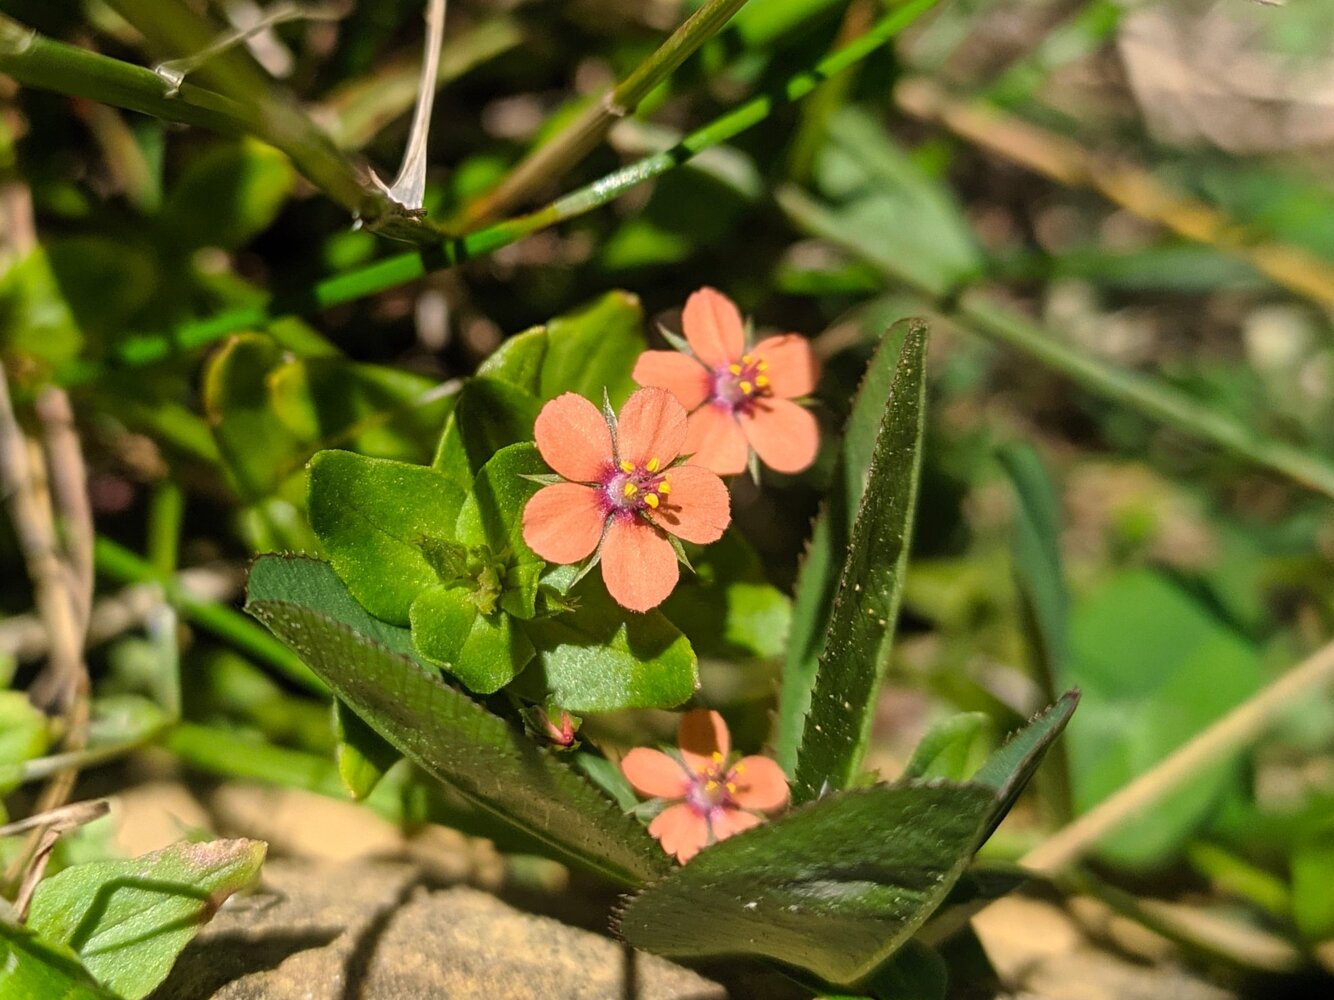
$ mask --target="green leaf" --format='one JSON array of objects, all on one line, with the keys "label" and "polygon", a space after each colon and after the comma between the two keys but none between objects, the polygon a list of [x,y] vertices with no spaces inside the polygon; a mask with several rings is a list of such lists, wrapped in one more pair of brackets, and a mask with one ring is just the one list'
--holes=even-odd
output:
[{"label": "green leaf", "polygon": [[[967,783],[906,781],[838,792],[804,805],[780,819],[721,841],[634,897],[622,915],[619,930],[631,944],[666,956],[759,955],[804,968],[832,983],[845,984],[862,981],[895,953],[951,895],[978,848],[996,827],[1070,717],[1079,697],[1072,691],[1019,732]],[[977,894],[978,886],[970,883],[967,895]]]},{"label": "green leaf", "polygon": [[775,738],[775,758],[790,776],[795,771],[796,757],[838,585],[839,575],[850,541],[851,529],[861,504],[875,442],[884,413],[889,409],[898,360],[910,323],[900,321],[886,333],[867,367],[842,434],[829,494],[815,522],[795,588]]},{"label": "green leaf", "polygon": [[28,925],[46,940],[71,947],[98,981],[128,1000],[146,997],[166,976],[179,953],[224,900],[256,879],[267,849],[263,843],[250,840],[222,840],[205,843],[180,843],[132,860],[96,862],[70,867],[41,882],[33,895]]},{"label": "green leaf", "polygon": [[70,360],[78,355],[84,342],[83,334],[62,293],[45,251],[38,247],[0,272],[0,355],[40,360],[54,366]]},{"label": "green leaf", "polygon": [[538,394],[542,400],[549,400],[565,392],[574,392],[600,404],[605,391],[617,409],[636,387],[631,375],[635,361],[647,346],[642,331],[643,316],[638,297],[623,291],[613,291],[575,312],[553,319],[546,325],[547,349],[542,364]]},{"label": "green leaf", "polygon": [[462,693],[440,681],[413,657],[411,633],[373,618],[360,607],[327,564],[305,558],[263,557],[252,567],[246,608],[303,658],[347,704],[409,759],[477,805],[566,856],[622,884],[639,885],[666,870],[665,856],[641,827],[553,754],[530,743],[516,727],[491,714]]},{"label": "green leaf", "polygon": [[1306,834],[1298,843],[1290,859],[1292,886],[1292,914],[1297,928],[1306,939],[1313,942],[1327,941],[1334,936],[1334,894],[1329,890],[1334,883],[1334,821],[1329,821]]},{"label": "green leaf", "polygon": [[435,469],[337,451],[323,451],[310,462],[308,502],[310,522],[339,575],[364,608],[377,617],[396,624],[408,624],[410,607],[420,593],[440,581],[423,548],[434,538],[450,539],[466,494],[463,487]]},{"label": "green leaf", "polygon": [[549,472],[547,466],[532,443],[521,443],[501,449],[479,471],[473,486],[459,513],[455,535],[460,542],[474,546],[483,545],[502,560],[505,567],[501,607],[520,618],[531,618],[535,612],[538,583],[546,564],[524,541],[522,531],[523,508],[540,487],[524,476]]},{"label": "green leaf", "polygon": [[1043,677],[1054,678],[1062,670],[1067,654],[1068,609],[1069,601],[1064,580],[1059,545],[1061,526],[1058,497],[1036,451],[1028,444],[1010,444],[999,451],[998,458],[1010,479],[1018,500],[1015,516],[1013,546],[1015,574],[1023,603],[1024,614],[1034,638],[1034,651]]},{"label": "green leaf", "polygon": [[284,154],[251,138],[234,141],[218,140],[207,151],[190,163],[171,191],[163,208],[161,219],[162,231],[186,250],[206,246],[236,249],[247,243],[271,224],[291,193],[296,174]]},{"label": "green leaf", "polygon": [[866,489],[854,523],[825,642],[813,683],[797,756],[793,794],[795,802],[809,801],[827,788],[846,788],[854,782],[869,736],[878,690],[891,650],[911,534],[921,462],[925,396],[925,359],[928,329],[919,322],[908,330],[872,455]]},{"label": "green leaf", "polygon": [[947,965],[940,953],[917,940],[908,940],[891,959],[865,979],[858,987],[877,1000],[945,1000],[950,979]]},{"label": "green leaf", "polygon": [[359,801],[370,795],[386,772],[401,759],[401,754],[336,697],[332,703],[333,723],[335,739],[335,761],[339,777],[350,796]]},{"label": "green leaf", "polygon": [[0,998],[6,1000],[122,1000],[98,984],[91,974],[68,949],[56,946],[42,939],[30,929],[11,923],[0,915]]},{"label": "green leaf", "polygon": [[473,593],[464,587],[438,585],[422,592],[412,604],[410,617],[413,644],[423,658],[442,667],[471,691],[481,694],[491,694],[508,684],[533,657],[533,646],[510,615],[498,609],[489,614],[481,613]]},{"label": "green leaf", "polygon": [[[1121,572],[1082,601],[1072,616],[1069,664],[1061,680],[1081,687],[1085,698],[1079,720],[1071,728],[1068,749],[1077,810],[1084,811],[1126,785],[1257,690],[1264,680],[1258,649],[1219,618],[1208,605],[1162,574],[1149,569]],[[1144,816],[1120,826],[1099,844],[1099,853],[1112,863],[1141,868],[1160,864],[1176,851],[1213,809],[1223,792],[1239,779],[1235,754],[1200,772],[1192,782]]]},{"label": "green leaf", "polygon": [[730,529],[717,543],[704,547],[693,547],[689,557],[694,573],[683,573],[681,582],[662,606],[663,613],[686,634],[699,655],[707,657],[777,659],[787,647],[792,607],[786,596],[767,581],[759,556],[740,533]]},{"label": "green leaf", "polygon": [[467,382],[458,394],[458,400],[445,425],[432,466],[461,481],[471,482],[486,462],[499,450],[509,445],[532,440],[534,424],[542,402],[530,392],[491,377],[475,377]]},{"label": "green leaf", "polygon": [[7,777],[24,763],[45,753],[51,740],[46,715],[31,704],[23,691],[0,691],[0,797],[17,787],[17,776]]},{"label": "green leaf", "polygon": [[850,984],[869,974],[908,940],[944,899],[970,859],[996,798],[985,785],[941,783],[904,783],[847,791],[815,801],[777,820],[718,843],[634,898],[621,916],[620,932],[632,945],[670,957],[718,955],[759,955],[802,967],[833,983]]},{"label": "green leaf", "polygon": [[546,327],[539,327],[506,339],[478,368],[475,375],[504,382],[535,396],[541,392],[542,365],[547,351],[548,336]]},{"label": "green leaf", "polygon": [[944,778],[962,782],[973,774],[986,751],[990,729],[990,719],[985,713],[962,713],[948,718],[934,725],[918,744],[903,775],[905,779]]},{"label": "green leaf", "polygon": [[282,348],[270,337],[258,334],[243,334],[231,338],[208,362],[204,372],[202,394],[203,407],[232,485],[243,499],[255,501],[272,495],[295,468],[295,456],[300,450],[300,441],[275,415],[270,405],[267,378],[283,357]]},{"label": "green leaf", "polygon": [[538,619],[524,625],[537,651],[537,660],[530,672],[532,683],[542,683],[551,701],[572,712],[602,712],[628,708],[670,708],[689,700],[698,686],[697,659],[688,639],[659,612],[629,613],[614,603],[598,582],[587,578],[570,593],[577,602],[576,610],[551,619]]}]

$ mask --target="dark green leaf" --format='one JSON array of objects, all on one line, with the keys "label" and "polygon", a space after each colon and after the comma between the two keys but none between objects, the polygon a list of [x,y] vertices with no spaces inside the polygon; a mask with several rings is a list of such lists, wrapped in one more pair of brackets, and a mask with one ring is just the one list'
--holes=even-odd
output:
[{"label": "dark green leaf", "polygon": [[628,613],[613,602],[596,580],[587,579],[572,592],[578,608],[553,619],[540,619],[524,624],[538,652],[530,682],[544,684],[551,701],[573,712],[599,712],[630,708],[669,708],[683,703],[693,695],[698,683],[696,656],[688,640],[657,610],[642,614]]},{"label": "dark green leaf", "polygon": [[358,716],[335,697],[332,704],[335,743],[335,761],[340,779],[352,799],[360,800],[369,796],[386,773],[402,756]]},{"label": "dark green leaf", "polygon": [[221,840],[204,843],[179,843],[132,860],[94,862],[68,868],[38,884],[29,913],[29,926],[46,940],[71,947],[100,982],[128,1000],[146,997],[166,976],[179,953],[224,900],[257,878],[267,845],[253,840]]},{"label": "dark green leaf", "polygon": [[433,538],[450,539],[466,494],[465,489],[435,469],[336,451],[322,451],[310,463],[308,504],[310,521],[338,573],[361,604],[375,616],[396,624],[407,624],[410,608],[419,593],[439,580],[422,547]]},{"label": "dark green leaf", "polygon": [[1001,748],[994,752],[970,780],[993,788],[997,795],[998,805],[984,836],[989,836],[1013,804],[1040,764],[1050,746],[1064,730],[1080,701],[1081,695],[1078,690],[1071,690],[1062,695],[1055,703],[1042,711],[1024,727],[1013,734]]},{"label": "dark green leaf", "polygon": [[509,614],[497,609],[489,614],[480,612],[473,592],[463,586],[438,585],[423,591],[412,604],[410,616],[413,644],[423,658],[440,666],[454,676],[469,690],[481,694],[491,694],[510,682],[533,656],[533,646]]},{"label": "dark green leaf", "polygon": [[[878,692],[892,645],[912,529],[921,464],[921,448],[924,420],[927,326],[918,322],[908,330],[870,463],[866,488],[854,523],[825,642],[813,683],[797,756],[793,794],[795,802],[809,801],[827,788],[846,788],[854,782],[868,740]],[[785,678],[785,684],[801,682]]]},{"label": "dark green leaf", "polygon": [[478,368],[477,376],[503,381],[535,396],[540,394],[543,361],[547,351],[547,328],[539,327],[506,339]]},{"label": "dark green leaf", "polygon": [[937,951],[919,941],[909,940],[893,957],[859,984],[859,988],[876,1000],[944,1000],[950,979],[945,960]]},{"label": "dark green leaf", "polygon": [[604,390],[618,409],[635,387],[631,374],[635,361],[647,346],[642,333],[642,310],[637,297],[625,291],[613,291],[578,311],[551,320],[547,325],[547,350],[542,363],[539,396],[546,401],[565,392],[574,392],[601,404]]},{"label": "dark green leaf", "polygon": [[533,394],[495,378],[479,377],[468,381],[458,394],[458,400],[445,425],[433,463],[433,467],[461,481],[471,482],[483,466],[497,451],[509,445],[532,440],[534,424],[542,402]]},{"label": "dark green leaf", "polygon": [[30,929],[11,923],[0,917],[0,997],[4,1000],[121,1000],[101,986],[68,949],[57,947],[43,940]]},{"label": "dark green leaf", "polygon": [[968,862],[996,800],[991,789],[974,784],[906,783],[847,791],[818,800],[778,820],[718,843],[634,898],[621,916],[620,932],[633,945],[671,957],[714,955],[759,955],[802,967],[833,983],[853,983],[867,975],[907,941],[942,901]]},{"label": "dark green leaf", "polygon": [[908,779],[943,778],[956,781],[966,780],[972,775],[986,752],[990,730],[990,719],[985,713],[964,713],[949,717],[931,728],[916,747],[903,776]]},{"label": "dark green leaf", "polygon": [[358,605],[327,564],[303,558],[263,557],[252,567],[247,608],[306,661],[348,705],[407,757],[470,800],[566,856],[623,884],[638,885],[664,871],[667,865],[659,848],[634,821],[622,815],[614,804],[549,752],[536,747],[517,728],[490,714],[460,692],[437,679],[413,658],[410,632],[373,619]]},{"label": "dark green leaf", "polygon": [[860,508],[876,438],[883,416],[890,406],[893,382],[909,322],[900,322],[885,334],[863,377],[841,438],[830,492],[813,527],[812,536],[799,571],[794,597],[775,737],[775,758],[790,776],[795,770],[797,753],[838,584],[840,571],[847,553],[852,525]]},{"label": "dark green leaf", "polygon": [[547,472],[548,468],[532,443],[521,443],[502,449],[489,459],[478,474],[473,487],[459,514],[455,535],[463,543],[474,546],[485,546],[494,556],[501,557],[505,570],[501,607],[517,617],[531,618],[535,612],[538,581],[547,564],[527,546],[522,533],[522,515],[524,507],[539,487],[525,476]]},{"label": "dark green leaf", "polygon": [[693,548],[689,556],[694,573],[683,573],[681,582],[662,606],[663,613],[687,634],[698,654],[705,657],[774,659],[781,656],[787,645],[791,614],[791,604],[784,594],[767,581],[761,561],[749,543],[734,529],[710,546]]},{"label": "dark green leaf", "polygon": [[[1069,663],[1063,681],[1080,686],[1084,697],[1079,719],[1070,729],[1068,748],[1077,809],[1086,810],[1165,758],[1171,752],[1256,691],[1264,680],[1259,653],[1254,644],[1218,618],[1210,607],[1164,575],[1147,569],[1121,572],[1081,602],[1073,614]],[[1194,777],[1192,782],[1144,816],[1123,825],[1100,844],[1100,854],[1122,865],[1144,867],[1159,864],[1175,851],[1212,810],[1219,797],[1239,777],[1236,756],[1220,760]]]},{"label": "dark green leaf", "polygon": [[270,225],[290,194],[295,174],[286,156],[274,148],[251,139],[218,141],[189,165],[168,196],[162,212],[163,231],[186,249],[207,246],[236,250]]}]

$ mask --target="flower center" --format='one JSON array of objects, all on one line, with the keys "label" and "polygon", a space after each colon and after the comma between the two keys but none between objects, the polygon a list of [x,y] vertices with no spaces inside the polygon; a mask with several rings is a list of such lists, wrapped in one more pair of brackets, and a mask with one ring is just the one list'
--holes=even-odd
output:
[{"label": "flower center", "polygon": [[699,814],[705,815],[716,809],[733,805],[733,796],[737,790],[736,773],[742,765],[727,770],[722,754],[714,752],[712,765],[702,773],[697,772],[693,774],[684,800]]},{"label": "flower center", "polygon": [[609,512],[632,514],[658,509],[671,492],[670,479],[658,458],[651,458],[640,466],[626,460],[610,468],[603,482],[604,502]]},{"label": "flower center", "polygon": [[772,396],[767,370],[768,362],[748,354],[742,356],[740,360],[722,368],[715,369],[712,375],[711,397],[714,402],[729,407],[733,412],[750,410],[756,399]]}]

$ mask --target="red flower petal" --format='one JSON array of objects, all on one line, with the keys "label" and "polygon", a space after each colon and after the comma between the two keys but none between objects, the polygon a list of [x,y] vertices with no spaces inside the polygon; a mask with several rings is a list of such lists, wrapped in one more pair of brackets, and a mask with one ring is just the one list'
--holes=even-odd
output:
[{"label": "red flower petal", "polygon": [[804,408],[786,399],[766,399],[758,402],[751,414],[739,414],[741,426],[749,445],[754,449],[763,463],[778,472],[791,473],[802,471],[813,463],[819,448],[819,428],[814,416]]},{"label": "red flower petal", "polygon": [[522,520],[524,542],[543,559],[561,564],[578,562],[591,554],[596,548],[602,536],[606,518],[597,490],[587,486],[567,482],[545,486],[530,499],[524,508]]},{"label": "red flower petal", "polygon": [[552,469],[564,478],[576,482],[595,482],[601,477],[612,460],[613,451],[610,431],[602,414],[595,405],[572,391],[557,397],[544,406],[536,419],[534,431],[537,446],[543,458]]},{"label": "red flower petal", "polygon": [[648,827],[649,834],[658,839],[665,852],[676,856],[681,865],[685,863],[709,842],[709,824],[706,818],[684,802],[669,807],[655,817]]},{"label": "red flower petal", "polygon": [[682,317],[683,331],[690,346],[702,363],[711,368],[720,368],[738,359],[744,351],[745,333],[741,315],[734,303],[715,289],[704,287],[693,293],[687,300]]},{"label": "red flower petal", "polygon": [[678,745],[687,766],[698,773],[704,773],[726,758],[730,752],[730,736],[726,723],[717,711],[696,709],[683,714],[678,730]]},{"label": "red flower petal", "polygon": [[774,396],[781,398],[793,398],[807,395],[814,391],[819,376],[819,365],[807,339],[797,334],[786,334],[767,338],[757,343],[750,353],[759,361],[767,362],[768,367],[764,374],[769,378],[769,387]]},{"label": "red flower petal", "polygon": [[680,577],[675,551],[660,530],[636,517],[615,516],[608,526],[601,549],[602,576],[610,594],[620,605],[632,611],[645,612],[655,607],[668,597]]},{"label": "red flower petal", "polygon": [[689,415],[687,439],[682,451],[691,456],[689,464],[701,466],[719,475],[734,475],[745,471],[749,450],[745,435],[736,419],[729,410],[717,405],[704,405]]},{"label": "red flower petal", "polygon": [[619,461],[628,461],[641,466],[655,457],[663,468],[669,465],[681,452],[687,433],[687,416],[684,409],[672,393],[664,389],[653,387],[637,390],[629,399],[618,416],[617,455]]},{"label": "red flower petal", "polygon": [[657,750],[641,747],[630,750],[622,760],[620,766],[623,773],[637,791],[644,796],[677,799],[685,795],[691,779],[679,761],[667,754]]},{"label": "red flower petal", "polygon": [[667,477],[671,491],[653,515],[654,522],[667,531],[685,540],[699,544],[708,544],[718,540],[730,523],[730,499],[727,488],[716,474],[700,466],[687,465],[672,469]]},{"label": "red flower petal", "polygon": [[686,410],[694,410],[709,396],[711,381],[708,370],[697,360],[677,351],[646,351],[639,356],[633,372],[633,378],[641,386],[662,388],[671,392]]},{"label": "red flower petal", "polygon": [[772,811],[780,808],[788,802],[789,790],[785,773],[774,761],[762,756],[748,756],[739,761],[733,768],[729,778],[737,787],[730,797],[743,808],[764,811]]},{"label": "red flower petal", "polygon": [[709,818],[709,825],[715,841],[721,841],[735,834],[758,825],[763,821],[761,817],[743,810],[734,808],[721,808],[713,811]]}]

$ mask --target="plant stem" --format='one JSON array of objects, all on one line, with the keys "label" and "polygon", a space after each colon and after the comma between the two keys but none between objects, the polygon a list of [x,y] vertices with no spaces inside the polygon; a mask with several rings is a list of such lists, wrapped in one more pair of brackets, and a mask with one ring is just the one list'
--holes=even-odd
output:
[{"label": "plant stem", "polygon": [[1052,876],[1073,866],[1109,833],[1167,798],[1200,772],[1230,757],[1262,735],[1280,713],[1302,696],[1319,700],[1334,683],[1334,642],[1330,643],[1261,691],[1219,719],[1165,759],[1065,827],[1022,858],[1019,864],[1036,873]]},{"label": "plant stem", "polygon": [[315,693],[327,694],[327,688],[296,655],[261,627],[231,608],[199,597],[182,585],[178,577],[160,573],[152,564],[109,539],[98,537],[95,544],[95,560],[99,571],[122,582],[137,583],[153,582],[162,587],[164,597],[182,616],[273,667],[290,680]]},{"label": "plant stem", "polygon": [[[939,0],[910,0],[883,18],[859,38],[786,81],[775,92],[755,97],[689,134],[669,150],[636,161],[539,209],[424,250],[408,251],[325,280],[295,294],[274,297],[264,303],[235,309],[176,327],[170,334],[131,335],[123,339],[111,362],[118,367],[140,367],[248,328],[261,328],[279,318],[324,309],[374,295],[511,244],[532,233],[591,212],[638,185],[670,171],[705,150],[724,143],[768,118],[775,110],[802,99],[824,82],[863,60],[932,7]],[[76,362],[57,373],[62,385],[90,381],[103,371],[95,362]]]},{"label": "plant stem", "polygon": [[1241,458],[1282,475],[1310,489],[1334,497],[1334,464],[1293,445],[1267,437],[1262,431],[1208,407],[1159,379],[1122,369],[1072,348],[1061,339],[1014,311],[989,301],[985,290],[975,287],[954,298],[948,290],[924,288],[911,279],[894,253],[881,253],[851,239],[829,209],[795,187],[779,191],[778,202],[795,222],[812,233],[847,249],[878,268],[891,280],[912,286],[932,299],[942,316],[967,330],[1020,351],[1062,373],[1090,391],[1144,413],[1184,433],[1214,443]]},{"label": "plant stem", "polygon": [[152,70],[49,39],[0,13],[0,70],[21,84],[93,100],[180,123],[201,126],[228,136],[258,131],[259,123],[253,110],[242,103],[194,84],[182,84],[176,96],[170,96],[172,87]]},{"label": "plant stem", "polygon": [[552,183],[599,145],[616,122],[634,113],[642,100],[664,81],[694,52],[723,28],[747,0],[710,0],[685,21],[647,58],[620,83],[549,140],[527,155],[496,188],[469,206],[462,221],[462,229],[470,229],[499,215],[530,197],[537,188]]}]

